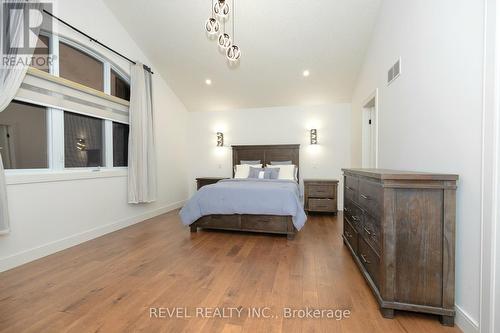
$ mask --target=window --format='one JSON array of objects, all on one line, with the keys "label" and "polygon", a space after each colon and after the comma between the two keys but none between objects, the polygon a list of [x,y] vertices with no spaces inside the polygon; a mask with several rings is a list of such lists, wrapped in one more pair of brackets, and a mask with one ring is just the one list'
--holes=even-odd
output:
[{"label": "window", "polygon": [[128,152],[129,130],[129,125],[124,124],[115,122],[113,122],[113,167],[124,167],[128,166]]},{"label": "window", "polygon": [[31,66],[46,72],[49,72],[49,61],[48,63],[49,55],[49,37],[40,35],[37,42],[37,46],[34,51],[34,60]]},{"label": "window", "polygon": [[65,163],[65,168],[86,167],[95,167],[104,166],[104,120],[96,118],[68,112],[64,112],[64,141]]},{"label": "window", "polygon": [[[129,135],[128,114],[130,95],[130,87],[129,82],[122,69],[113,65],[108,59],[60,36],[48,36],[40,35],[33,61],[32,66],[47,73],[58,75],[66,80],[60,80],[49,78],[39,71],[29,70],[17,96],[30,103],[14,101],[0,114],[0,155],[9,174],[16,174],[16,169],[46,169],[46,171],[61,171],[72,168],[91,168],[93,172],[98,167],[109,169],[128,166],[128,139]],[[79,83],[91,89],[76,86],[67,80]],[[81,170],[77,172],[69,172],[78,178]],[[110,98],[94,90],[119,98]],[[118,171],[121,176],[124,171]]]},{"label": "window", "polygon": [[128,79],[119,68],[114,66],[110,61],[99,55],[94,55],[93,51],[89,50],[84,46],[81,46],[72,41],[68,41],[61,37],[56,37],[40,35],[37,44],[31,66],[40,70],[50,73],[52,68],[52,72],[57,73],[59,77],[78,83],[85,86],[125,100],[130,101],[130,85]]},{"label": "window", "polygon": [[47,112],[46,108],[25,103],[17,102],[11,102],[9,106],[2,112],[0,112],[0,149],[5,169],[33,169],[48,168],[47,137]]},{"label": "window", "polygon": [[59,73],[60,77],[79,83],[86,86],[100,91],[104,91],[104,64],[100,61],[85,53],[73,47],[61,42],[59,45]]},{"label": "window", "polygon": [[124,80],[113,70],[111,70],[111,95],[125,100],[130,101],[130,87],[128,83]]}]

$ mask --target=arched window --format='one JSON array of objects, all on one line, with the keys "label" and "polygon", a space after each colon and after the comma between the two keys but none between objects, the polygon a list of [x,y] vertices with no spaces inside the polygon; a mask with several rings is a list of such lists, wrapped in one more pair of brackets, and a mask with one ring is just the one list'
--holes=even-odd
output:
[{"label": "arched window", "polygon": [[[35,54],[45,56],[52,61],[34,63],[29,70],[15,99],[5,112],[0,113],[0,153],[7,164],[8,173],[16,173],[16,169],[60,171],[77,168],[105,171],[127,166],[128,158],[128,111],[130,96],[129,78],[126,72],[112,61],[96,51],[72,39],[56,36],[41,34]],[[9,108],[17,112],[8,112]]]}]

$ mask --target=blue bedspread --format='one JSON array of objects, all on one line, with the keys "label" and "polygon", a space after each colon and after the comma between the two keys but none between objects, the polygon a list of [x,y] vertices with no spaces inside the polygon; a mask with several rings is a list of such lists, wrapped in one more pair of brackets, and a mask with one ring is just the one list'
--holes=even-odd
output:
[{"label": "blue bedspread", "polygon": [[218,182],[215,184],[204,186],[186,203],[180,212],[180,216],[184,225],[189,225],[203,216],[217,214],[240,214],[273,215],[292,216],[294,226],[299,230],[303,227],[307,219],[300,198],[300,192],[297,182],[286,180],[229,179]]}]

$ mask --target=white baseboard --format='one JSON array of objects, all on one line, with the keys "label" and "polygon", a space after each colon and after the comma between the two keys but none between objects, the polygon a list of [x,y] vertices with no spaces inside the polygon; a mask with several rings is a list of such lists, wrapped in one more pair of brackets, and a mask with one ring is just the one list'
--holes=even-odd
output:
[{"label": "white baseboard", "polygon": [[479,327],[479,323],[475,320],[459,306],[455,304],[456,312],[455,322],[458,327],[465,333],[478,333],[480,332]]},{"label": "white baseboard", "polygon": [[186,201],[180,201],[145,213],[95,228],[55,241],[33,248],[2,258],[0,258],[0,272],[5,271],[29,262],[57,252],[82,243],[104,235],[146,220],[182,207]]}]

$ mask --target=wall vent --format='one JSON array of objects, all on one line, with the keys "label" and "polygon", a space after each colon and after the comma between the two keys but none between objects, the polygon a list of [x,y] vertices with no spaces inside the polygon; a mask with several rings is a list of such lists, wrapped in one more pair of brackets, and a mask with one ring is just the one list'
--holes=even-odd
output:
[{"label": "wall vent", "polygon": [[388,74],[388,85],[389,85],[398,78],[401,74],[401,58],[399,58],[395,64],[389,69]]}]

